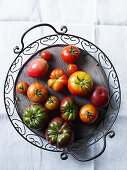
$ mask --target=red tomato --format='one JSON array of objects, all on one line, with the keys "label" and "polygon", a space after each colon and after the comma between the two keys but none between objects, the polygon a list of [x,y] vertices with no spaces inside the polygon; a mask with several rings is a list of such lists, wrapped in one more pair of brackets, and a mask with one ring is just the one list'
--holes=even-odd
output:
[{"label": "red tomato", "polygon": [[63,70],[58,68],[58,69],[53,70],[50,74],[50,79],[48,81],[48,86],[54,90],[55,91],[61,91],[65,85],[67,85],[68,78],[64,71]]},{"label": "red tomato", "polygon": [[46,60],[39,58],[37,59],[35,59],[30,65],[27,70],[28,77],[29,76],[35,78],[40,78],[46,75],[46,74],[48,70],[48,65]]},{"label": "red tomato", "polygon": [[67,71],[69,74],[73,74],[74,72],[78,71],[78,68],[76,64],[71,64],[67,66]]},{"label": "red tomato", "polygon": [[26,82],[21,82],[17,84],[16,88],[19,93],[24,94],[26,93],[29,86]]},{"label": "red tomato", "polygon": [[68,88],[71,94],[79,96],[83,96],[89,94],[91,91],[93,87],[93,81],[90,75],[82,71],[79,71],[75,72],[69,77],[68,82]]},{"label": "red tomato", "polygon": [[48,91],[44,85],[40,83],[36,82],[36,83],[31,84],[28,89],[27,91],[27,95],[30,100],[35,103],[40,103],[45,102],[48,96]]},{"label": "red tomato", "polygon": [[47,60],[49,60],[51,57],[51,55],[49,51],[45,50],[41,52],[41,58]]},{"label": "red tomato", "polygon": [[97,107],[105,107],[108,103],[109,99],[109,95],[107,89],[102,86],[99,86],[95,87],[95,88],[92,93],[90,97],[90,100],[93,105]]},{"label": "red tomato", "polygon": [[85,123],[90,124],[94,122],[96,121],[94,120],[96,120],[98,116],[98,112],[94,106],[90,104],[87,104],[83,106],[80,110],[79,115],[81,120]]},{"label": "red tomato", "polygon": [[65,62],[70,64],[75,62],[78,58],[80,54],[80,50],[75,46],[67,46],[63,48],[61,52],[61,56],[64,61]]}]

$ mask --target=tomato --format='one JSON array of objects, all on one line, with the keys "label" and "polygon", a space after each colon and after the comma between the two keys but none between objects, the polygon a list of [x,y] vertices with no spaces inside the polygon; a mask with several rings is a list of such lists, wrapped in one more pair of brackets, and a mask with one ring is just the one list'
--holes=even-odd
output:
[{"label": "tomato", "polygon": [[66,121],[71,121],[75,120],[76,117],[78,113],[78,107],[75,102],[73,98],[71,97],[65,97],[62,101],[60,105],[60,110],[62,114],[61,115],[62,118]]},{"label": "tomato", "polygon": [[61,56],[64,61],[65,62],[71,64],[75,62],[78,58],[80,54],[80,50],[75,46],[66,46],[62,49],[61,54]]},{"label": "tomato", "polygon": [[31,128],[37,129],[40,128],[44,128],[48,122],[49,118],[49,115],[47,109],[39,105],[35,104],[29,106],[25,109],[24,114],[24,115],[23,119],[24,117],[24,122]]},{"label": "tomato", "polygon": [[29,76],[35,78],[40,78],[45,76],[48,70],[48,65],[46,60],[39,58],[37,59],[35,59],[30,65],[27,70],[28,77]]},{"label": "tomato", "polygon": [[94,106],[90,104],[87,104],[85,105],[80,109],[79,116],[81,120],[85,123],[90,124],[94,122],[96,121],[94,120],[96,120],[98,116],[98,112]]},{"label": "tomato", "polygon": [[91,94],[90,99],[91,102],[94,106],[99,107],[105,107],[108,103],[109,99],[109,95],[107,89],[102,86],[99,86],[95,87],[95,88]]},{"label": "tomato", "polygon": [[82,71],[78,71],[74,73],[69,77],[68,82],[68,88],[71,94],[72,93],[73,95],[82,96],[86,95],[90,93],[93,87],[93,81],[90,75]]},{"label": "tomato", "polygon": [[50,74],[50,79],[48,81],[48,86],[54,90],[55,91],[59,91],[63,90],[63,87],[67,85],[68,78],[64,71],[63,70],[58,68],[58,69],[53,70]]},{"label": "tomato", "polygon": [[77,65],[73,64],[71,64],[67,66],[67,71],[69,74],[73,74],[74,72],[78,71],[78,69]]},{"label": "tomato", "polygon": [[22,94],[23,94],[27,93],[27,90],[29,86],[26,82],[19,82],[16,87],[17,91]]},{"label": "tomato", "polygon": [[49,60],[51,57],[51,55],[49,51],[45,50],[41,52],[41,58],[47,60]]},{"label": "tomato", "polygon": [[27,91],[27,95],[30,100],[35,103],[40,103],[45,102],[48,96],[48,91],[44,85],[40,83],[36,82],[36,83],[31,84],[28,89]]},{"label": "tomato", "polygon": [[57,118],[52,119],[48,126],[47,130],[46,131],[46,138],[51,145],[57,145],[55,146],[62,148],[60,147],[65,147],[69,145],[73,142],[74,138],[74,131],[72,127],[69,123],[65,121],[61,118],[59,117],[55,117]]},{"label": "tomato", "polygon": [[45,106],[48,110],[52,111],[57,109],[58,108],[60,103],[59,99],[55,96],[50,96],[47,100],[45,104]]}]

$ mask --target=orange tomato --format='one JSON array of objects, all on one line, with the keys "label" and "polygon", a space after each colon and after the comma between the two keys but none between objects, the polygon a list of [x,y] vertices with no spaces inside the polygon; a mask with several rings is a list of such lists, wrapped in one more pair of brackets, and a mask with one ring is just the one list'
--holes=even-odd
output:
[{"label": "orange tomato", "polygon": [[19,82],[16,87],[17,91],[22,94],[25,94],[26,93],[29,86],[26,82]]},{"label": "orange tomato", "polygon": [[48,96],[48,91],[44,85],[40,83],[36,82],[36,83],[31,84],[28,89],[27,91],[27,95],[30,100],[35,103],[40,103],[45,102]]},{"label": "orange tomato", "polygon": [[60,103],[59,99],[55,96],[50,96],[47,100],[45,104],[45,106],[48,110],[52,111],[57,109]]},{"label": "orange tomato", "polygon": [[94,106],[90,104],[87,104],[85,105],[80,109],[79,116],[81,120],[85,123],[90,124],[94,122],[96,121],[94,120],[96,120],[98,116],[98,112]]},{"label": "orange tomato", "polygon": [[89,94],[91,91],[93,87],[93,81],[90,75],[85,72],[81,71],[76,71],[78,72],[75,72],[69,77],[68,82],[68,90],[69,90],[71,94],[79,96],[83,96]]},{"label": "orange tomato", "polygon": [[67,85],[68,78],[64,71],[63,70],[58,68],[58,69],[53,70],[50,74],[50,79],[48,81],[48,86],[53,89],[53,90],[57,92],[57,91],[61,91],[65,85]]}]

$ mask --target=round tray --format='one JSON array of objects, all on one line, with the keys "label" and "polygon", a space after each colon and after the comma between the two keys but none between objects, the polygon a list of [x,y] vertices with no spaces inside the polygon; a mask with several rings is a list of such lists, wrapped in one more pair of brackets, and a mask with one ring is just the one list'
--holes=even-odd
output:
[{"label": "round tray", "polygon": [[[117,74],[111,62],[107,56],[96,46],[90,42],[82,38],[73,35],[65,34],[67,32],[67,28],[64,25],[61,32],[59,32],[52,26],[48,24],[40,24],[31,28],[23,34],[21,39],[22,47],[21,51],[17,46],[14,50],[18,55],[12,64],[9,70],[6,78],[4,91],[5,107],[10,120],[12,124],[21,136],[34,145],[40,148],[45,149],[51,151],[55,151],[62,152],[61,157],[62,159],[66,159],[68,153],[72,154],[75,158],[81,161],[86,161],[91,160],[102,154],[105,149],[106,145],[105,141],[108,134],[113,137],[115,132],[109,131],[115,121],[116,118],[119,111],[121,95],[120,92],[120,86]],[[23,120],[23,115],[24,109],[30,104],[34,104],[24,95],[18,94],[15,89],[18,82],[24,81],[28,83],[29,85],[35,82],[40,82],[44,84],[48,90],[50,95],[55,95],[61,100],[66,96],[72,96],[68,91],[67,87],[61,92],[57,93],[50,89],[47,85],[47,81],[49,77],[50,71],[56,68],[62,68],[67,74],[66,69],[67,64],[62,61],[61,56],[61,50],[64,46],[69,44],[70,45],[76,45],[80,49],[81,53],[79,58],[76,63],[80,70],[87,72],[93,78],[94,86],[99,85],[106,87],[109,91],[110,98],[109,105],[105,108],[99,110],[99,116],[97,120],[94,124],[88,125],[82,123],[78,117],[72,123],[75,130],[76,137],[74,142],[69,147],[65,148],[58,148],[47,143],[45,139],[45,130],[34,130],[27,127]],[[48,62],[49,66],[48,74],[42,79],[37,79],[31,78],[27,76],[26,71],[30,63],[36,58],[40,58],[40,52],[45,49],[48,49],[52,55],[51,60]],[[26,33],[35,28],[41,26],[48,26],[52,28],[57,34],[44,37],[40,38],[24,48],[24,44],[23,40]],[[104,146],[101,152],[93,157],[86,159],[77,158],[74,152],[84,149],[89,147],[101,139],[103,136],[104,142]],[[81,97],[73,96],[76,102],[80,107],[90,102],[88,98],[90,96]],[[56,112],[50,113],[51,117],[52,118],[60,115],[60,111],[58,109]]]}]

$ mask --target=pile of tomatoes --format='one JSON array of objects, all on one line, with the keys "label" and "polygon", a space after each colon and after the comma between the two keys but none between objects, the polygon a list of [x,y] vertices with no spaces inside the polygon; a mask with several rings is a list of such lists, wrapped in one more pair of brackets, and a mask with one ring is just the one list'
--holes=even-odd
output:
[{"label": "pile of tomatoes", "polygon": [[[34,83],[29,86],[26,82],[22,82],[18,83],[16,88],[18,92],[23,94],[27,94],[28,98],[35,104],[30,105],[25,109],[24,114],[24,122],[31,128],[38,129],[42,129],[46,127],[46,133],[45,131],[46,138],[50,144],[55,145],[58,147],[65,147],[73,142],[74,138],[74,131],[72,125],[68,122],[74,121],[78,114],[82,122],[89,124],[95,122],[98,117],[98,111],[96,107],[104,107],[108,104],[109,98],[107,89],[101,86],[98,86],[93,89],[93,80],[90,75],[83,71],[78,71],[78,65],[74,64],[76,60],[80,57],[80,50],[75,46],[65,46],[61,52],[61,56],[64,62],[68,63],[67,71],[70,75],[69,79],[67,75],[63,70],[59,68],[55,69],[50,73],[49,80],[47,81],[48,87],[52,89],[53,91],[58,92],[62,91],[65,86],[67,86],[69,91],[72,95],[79,96],[84,96],[90,94],[90,98],[91,104],[87,104],[83,106],[80,110],[73,97],[67,96],[61,101],[55,96],[49,96],[47,88],[41,83],[37,82]],[[33,78],[40,78],[44,77],[47,73],[48,69],[48,61],[52,57],[49,51],[46,50],[41,52],[40,58],[34,60],[29,66],[27,70],[27,75]],[[53,119],[49,122],[50,118],[50,112],[58,110],[58,107],[61,113],[60,116]],[[45,103],[45,108],[40,104]]]}]

